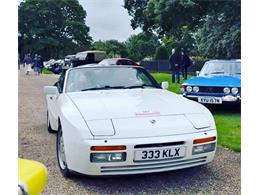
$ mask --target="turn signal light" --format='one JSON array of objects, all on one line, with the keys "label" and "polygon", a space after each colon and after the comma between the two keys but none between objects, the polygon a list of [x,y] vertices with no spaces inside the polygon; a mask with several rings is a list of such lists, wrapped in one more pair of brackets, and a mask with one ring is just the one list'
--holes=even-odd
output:
[{"label": "turn signal light", "polygon": [[203,138],[199,139],[193,140],[193,144],[199,144],[209,142],[217,140],[216,139],[215,135],[214,137]]},{"label": "turn signal light", "polygon": [[91,147],[91,151],[109,151],[122,150],[126,150],[126,146],[122,145],[117,145],[119,146],[93,146]]}]

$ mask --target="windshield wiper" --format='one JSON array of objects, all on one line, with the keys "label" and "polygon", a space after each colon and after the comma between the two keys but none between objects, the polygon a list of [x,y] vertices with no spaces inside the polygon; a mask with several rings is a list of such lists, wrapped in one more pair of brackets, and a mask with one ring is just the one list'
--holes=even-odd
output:
[{"label": "windshield wiper", "polygon": [[153,87],[154,89],[154,86],[152,85],[142,84],[144,85],[137,85],[129,86],[125,87],[125,89],[129,89],[138,88],[143,88],[147,86],[149,87]]},{"label": "windshield wiper", "polygon": [[240,74],[241,76],[241,72],[238,72],[236,73],[233,74]]},{"label": "windshield wiper", "polygon": [[224,74],[224,72],[212,72],[209,74]]},{"label": "windshield wiper", "polygon": [[81,90],[81,91],[96,90],[112,89],[123,89],[126,87],[122,86],[106,86],[102,87],[97,87],[89,88]]}]

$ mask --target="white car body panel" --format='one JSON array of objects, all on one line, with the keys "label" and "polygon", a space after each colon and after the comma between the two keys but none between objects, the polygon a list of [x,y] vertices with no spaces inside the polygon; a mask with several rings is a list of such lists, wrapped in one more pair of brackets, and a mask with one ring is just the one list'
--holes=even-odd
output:
[{"label": "white car body panel", "polygon": [[[77,172],[89,175],[115,175],[134,174],[156,172],[175,170],[199,165],[206,164],[212,161],[216,151],[196,155],[192,155],[192,142],[194,139],[212,136],[216,136],[216,131],[214,130],[197,133],[170,136],[156,137],[143,138],[123,139],[112,139],[89,140],[82,140],[78,145],[77,150],[75,150],[68,152],[71,156],[70,161],[68,161],[69,168]],[[185,140],[186,153],[184,158],[176,160],[169,160],[146,162],[141,162],[137,163],[133,161],[135,149],[134,146],[138,144],[155,143],[176,142],[181,141]],[[90,156],[87,154],[91,153],[90,146],[97,145],[120,145],[123,143],[127,148],[127,158],[125,162],[101,163],[86,163],[90,161]],[[107,140],[107,144],[103,141]]]},{"label": "white car body panel", "polygon": [[[206,137],[217,136],[215,123],[211,113],[203,105],[187,99],[181,96],[162,89],[144,88],[146,89],[118,89],[63,93],[55,97],[50,95],[46,95],[47,107],[52,129],[57,130],[60,122],[62,127],[66,159],[68,168],[71,170],[88,175],[109,175],[132,174],[156,172],[172,170],[190,167],[208,163],[213,160],[215,151],[200,154],[192,155],[193,140]],[[134,162],[134,154],[136,150],[135,146],[139,144],[164,143],[167,142],[183,142],[180,147],[185,147],[185,155],[182,159],[144,162]],[[122,162],[104,163],[94,163],[90,161],[91,146],[108,146],[110,145],[125,145],[127,149],[124,151],[127,155],[126,161]]]}]

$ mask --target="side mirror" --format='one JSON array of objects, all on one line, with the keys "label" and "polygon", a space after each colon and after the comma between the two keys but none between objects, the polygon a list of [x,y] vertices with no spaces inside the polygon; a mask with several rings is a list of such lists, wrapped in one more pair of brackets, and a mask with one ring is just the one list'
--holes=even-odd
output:
[{"label": "side mirror", "polygon": [[200,73],[200,71],[196,71],[196,76],[198,77]]},{"label": "side mirror", "polygon": [[44,86],[44,93],[47,95],[58,95],[59,93],[58,88],[55,86]]},{"label": "side mirror", "polygon": [[168,89],[169,85],[168,81],[165,81],[161,83],[161,88],[164,89]]}]

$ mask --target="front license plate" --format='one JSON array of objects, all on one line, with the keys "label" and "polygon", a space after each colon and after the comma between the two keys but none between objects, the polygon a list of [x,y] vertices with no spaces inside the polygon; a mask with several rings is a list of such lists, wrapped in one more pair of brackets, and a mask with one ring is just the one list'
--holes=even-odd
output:
[{"label": "front license plate", "polygon": [[198,102],[202,103],[213,104],[222,104],[222,99],[217,97],[199,97],[198,100]]},{"label": "front license plate", "polygon": [[135,161],[142,161],[153,160],[166,159],[170,159],[184,157],[185,153],[185,147],[170,147],[172,148],[157,149],[153,149],[139,150],[135,151]]}]

